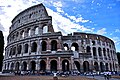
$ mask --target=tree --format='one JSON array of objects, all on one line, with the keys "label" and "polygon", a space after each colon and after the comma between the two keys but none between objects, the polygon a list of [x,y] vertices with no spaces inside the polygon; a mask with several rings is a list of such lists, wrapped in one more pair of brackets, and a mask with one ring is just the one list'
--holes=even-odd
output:
[{"label": "tree", "polygon": [[2,31],[0,31],[0,71],[2,71],[3,58],[4,45],[4,37]]}]

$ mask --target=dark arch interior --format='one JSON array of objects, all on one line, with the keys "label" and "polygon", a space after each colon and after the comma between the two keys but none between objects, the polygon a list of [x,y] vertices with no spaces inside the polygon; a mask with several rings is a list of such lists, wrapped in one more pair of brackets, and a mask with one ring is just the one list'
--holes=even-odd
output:
[{"label": "dark arch interior", "polygon": [[80,71],[80,63],[78,61],[74,61],[74,62],[76,66],[78,71]]},{"label": "dark arch interior", "polygon": [[40,60],[40,71],[45,71],[46,69],[46,63],[43,59],[41,62]]},{"label": "dark arch interior", "polygon": [[69,71],[69,61],[67,60],[63,60],[62,63],[62,71]]},{"label": "dark arch interior", "polygon": [[57,61],[56,60],[52,60],[50,63],[51,68],[50,66],[51,70],[52,71],[57,71]]},{"label": "dark arch interior", "polygon": [[42,51],[46,51],[47,45],[45,41],[42,41],[41,45],[42,43]]}]

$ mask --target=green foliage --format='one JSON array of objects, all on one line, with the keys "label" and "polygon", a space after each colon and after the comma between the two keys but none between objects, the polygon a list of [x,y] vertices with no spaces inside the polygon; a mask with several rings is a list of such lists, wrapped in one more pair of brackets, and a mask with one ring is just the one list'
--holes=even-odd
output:
[{"label": "green foliage", "polygon": [[0,31],[0,72],[2,69],[3,57],[4,45],[4,37],[2,31]]}]

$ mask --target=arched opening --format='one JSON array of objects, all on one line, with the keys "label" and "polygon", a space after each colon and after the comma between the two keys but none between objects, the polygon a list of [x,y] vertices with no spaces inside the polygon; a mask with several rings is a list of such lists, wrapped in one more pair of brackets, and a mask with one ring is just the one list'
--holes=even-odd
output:
[{"label": "arched opening", "polygon": [[112,64],[110,62],[109,66],[110,64],[110,71],[112,71]]},{"label": "arched opening", "polygon": [[76,67],[79,72],[80,72],[80,63],[78,61],[74,61]]},{"label": "arched opening", "polygon": [[50,63],[50,67],[51,71],[55,71],[56,73],[57,69],[57,61],[56,60],[52,60]]},{"label": "arched opening", "polygon": [[84,61],[83,64],[83,66],[84,72],[88,72],[89,70],[89,62],[88,61]]},{"label": "arched opening", "polygon": [[107,48],[107,52],[109,59],[110,57],[109,48],[108,50]]},{"label": "arched opening", "polygon": [[12,54],[12,47],[10,50],[9,56],[13,55]]},{"label": "arched opening", "polygon": [[97,56],[96,53],[96,49],[97,48],[93,47],[93,56]]},{"label": "arched opening", "polygon": [[7,70],[9,70],[9,67],[10,63],[8,63],[7,66]]},{"label": "arched opening", "polygon": [[90,45],[89,47],[88,45],[86,49],[88,54],[89,52],[90,54],[91,50]]},{"label": "arched opening", "polygon": [[63,45],[65,50],[69,50],[68,44],[66,43],[64,44]]},{"label": "arched opening", "polygon": [[38,34],[39,30],[38,32],[38,27],[36,27],[35,30],[35,35],[39,35]]},{"label": "arched opening", "polygon": [[57,51],[57,41],[56,40],[52,40],[51,43],[51,51]]},{"label": "arched opening", "polygon": [[25,44],[25,53],[28,53],[28,44]]},{"label": "arched opening", "polygon": [[99,56],[102,56],[101,50],[102,51],[100,47],[99,46],[98,51]]},{"label": "arched opening", "polygon": [[32,35],[31,34],[31,30],[29,28],[28,32],[28,36]]},{"label": "arched opening", "polygon": [[79,47],[77,43],[72,43],[71,50],[76,51],[80,50],[79,49]]},{"label": "arched opening", "polygon": [[107,49],[103,48],[103,53],[106,58],[106,50]]},{"label": "arched opening", "polygon": [[109,70],[108,65],[108,63],[105,64],[106,70],[107,72]]},{"label": "arched opening", "polygon": [[40,63],[40,71],[43,71],[43,73],[46,69],[46,62],[43,60],[41,60]]},{"label": "arched opening", "polygon": [[62,71],[69,71],[69,61],[67,60],[63,60],[62,63]]},{"label": "arched opening", "polygon": [[27,69],[27,63],[25,62],[23,62],[23,69],[21,70],[26,71]]},{"label": "arched opening", "polygon": [[44,26],[43,29],[43,33],[47,33],[48,31],[48,26]]},{"label": "arched opening", "polygon": [[14,63],[11,63],[11,71],[13,71],[14,67]]},{"label": "arched opening", "polygon": [[19,71],[19,65],[20,67],[19,62],[17,62],[16,65],[15,70],[18,71]]},{"label": "arched opening", "polygon": [[16,51],[16,47],[14,47],[13,50],[12,54],[15,55]]},{"label": "arched opening", "polygon": [[100,62],[100,67],[102,73],[104,70],[104,66],[103,62]]},{"label": "arched opening", "polygon": [[37,43],[35,42],[32,43],[31,52],[37,52]]},{"label": "arched opening", "polygon": [[95,71],[99,71],[99,67],[97,62],[94,62],[94,69]]},{"label": "arched opening", "polygon": [[47,43],[44,41],[43,40],[41,44],[42,46],[42,51],[46,51],[47,47]]},{"label": "arched opening", "polygon": [[36,67],[36,62],[35,61],[31,61],[31,71],[35,71]]},{"label": "arched opening", "polygon": [[19,44],[17,51],[18,49],[18,54],[21,54],[22,48],[21,44],[20,46]]}]

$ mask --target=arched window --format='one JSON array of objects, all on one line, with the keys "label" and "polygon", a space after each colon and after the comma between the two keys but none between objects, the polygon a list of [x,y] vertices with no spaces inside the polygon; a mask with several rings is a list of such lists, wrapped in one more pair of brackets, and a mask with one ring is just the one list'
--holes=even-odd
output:
[{"label": "arched window", "polygon": [[38,35],[38,27],[36,27],[35,30],[35,35]]},{"label": "arched window", "polygon": [[14,47],[13,50],[12,55],[15,55],[16,51],[16,47]]},{"label": "arched window", "polygon": [[37,52],[37,43],[35,42],[32,43],[31,52]]},{"label": "arched window", "polygon": [[99,56],[102,56],[101,49],[99,46],[98,51]]},{"label": "arched window", "polygon": [[24,47],[25,51],[23,52],[28,53],[28,44],[25,44]]},{"label": "arched window", "polygon": [[68,44],[66,43],[64,44],[63,45],[65,50],[69,50]]},{"label": "arched window", "polygon": [[93,47],[93,56],[97,56],[96,53],[96,49],[97,48]]},{"label": "arched window", "polygon": [[27,36],[30,36],[31,34],[31,30],[29,28],[27,31]]},{"label": "arched window", "polygon": [[20,53],[21,55],[22,46],[20,44],[17,49],[19,55]]},{"label": "arched window", "polygon": [[48,31],[48,26],[44,26],[43,29],[43,33],[47,33]]},{"label": "arched window", "polygon": [[79,49],[79,47],[77,43],[72,43],[71,50],[76,51],[80,50]]},{"label": "arched window", "polygon": [[89,52],[90,54],[91,50],[90,45],[89,47],[88,45],[86,49],[88,54]]},{"label": "arched window", "polygon": [[103,48],[103,53],[105,57],[106,55],[106,50],[107,49]]},{"label": "arched window", "polygon": [[56,40],[52,40],[51,43],[51,51],[57,51],[57,41]]},{"label": "arched window", "polygon": [[43,40],[41,44],[42,46],[42,51],[46,51],[47,47],[47,43],[44,41]]}]

